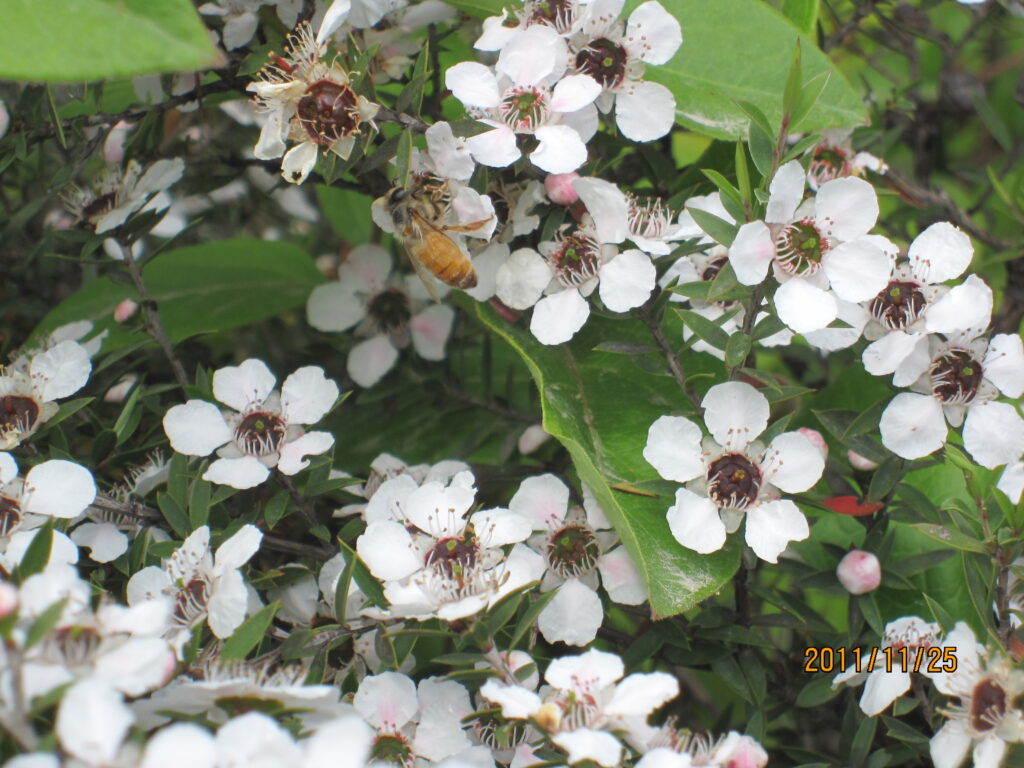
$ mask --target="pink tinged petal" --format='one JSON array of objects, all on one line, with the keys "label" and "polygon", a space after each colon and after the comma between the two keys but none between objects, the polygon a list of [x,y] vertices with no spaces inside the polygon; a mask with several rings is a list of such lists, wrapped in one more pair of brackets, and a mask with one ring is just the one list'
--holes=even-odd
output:
[{"label": "pink tinged petal", "polygon": [[49,460],[31,469],[25,477],[22,503],[23,509],[27,512],[59,518],[72,518],[82,513],[96,496],[96,487],[91,472],[78,464],[63,460]]},{"label": "pink tinged petal", "polygon": [[261,360],[249,358],[238,366],[230,366],[217,370],[213,377],[213,393],[216,399],[237,411],[242,412],[251,404],[262,404],[275,386],[276,378]]},{"label": "pink tinged petal", "polygon": [[675,504],[667,509],[667,520],[673,536],[684,547],[703,554],[708,554],[719,550],[724,546],[726,539],[726,529],[720,517],[717,506],[706,497],[700,496],[685,488],[678,488],[675,495]]},{"label": "pink tinged petal", "polygon": [[1018,460],[1024,452],[1024,421],[1012,405],[994,401],[969,406],[962,433],[965,448],[975,461],[989,469]]},{"label": "pink tinged petal", "polygon": [[933,397],[912,393],[899,393],[890,403],[882,415],[879,426],[883,445],[904,459],[916,459],[929,455],[943,446],[946,440],[947,428],[941,405]]},{"label": "pink tinged petal", "polygon": [[982,366],[985,380],[986,378],[1006,396],[1015,399],[1024,394],[1024,345],[1020,336],[1016,334],[997,334],[991,338]]},{"label": "pink tinged petal", "polygon": [[729,249],[728,257],[739,282],[745,285],[757,285],[764,281],[776,253],[774,243],[767,225],[761,221],[754,221],[742,225]]},{"label": "pink tinged petal", "polygon": [[207,606],[207,622],[214,635],[222,640],[230,637],[245,619],[247,600],[247,589],[241,573],[237,570],[228,570],[217,579]]},{"label": "pink tinged petal", "polygon": [[545,25],[531,25],[516,35],[502,48],[495,66],[496,72],[512,80],[514,84],[530,86],[540,84],[552,75],[559,76],[564,69],[568,53],[566,43],[554,29]]},{"label": "pink tinged petal", "polygon": [[648,599],[648,591],[636,566],[625,547],[620,546],[602,556],[597,563],[603,587],[613,602],[626,605],[640,605]]},{"label": "pink tinged petal", "polygon": [[682,43],[683,37],[679,22],[658,2],[650,0],[638,6],[629,16],[626,33],[627,43],[638,49],[641,60],[649,64],[660,65],[667,63],[674,55]]},{"label": "pink tinged petal", "polygon": [[178,722],[157,731],[147,742],[140,768],[179,768],[183,765],[187,765],[191,768],[214,768],[216,761],[216,753],[215,740],[206,730],[195,724]]},{"label": "pink tinged petal", "polygon": [[982,279],[970,274],[962,284],[952,288],[927,308],[925,315],[925,328],[930,333],[940,333],[948,335],[972,329],[984,330],[989,324],[993,308],[993,294],[991,289]]},{"label": "pink tinged petal", "polygon": [[517,161],[521,157],[521,153],[517,145],[515,133],[507,126],[494,124],[496,127],[492,130],[467,138],[467,144],[475,161],[488,167],[506,167]]},{"label": "pink tinged petal", "polygon": [[530,329],[534,336],[543,344],[554,345],[569,341],[585,323],[590,311],[588,303],[574,287],[545,297],[536,304],[531,320]]},{"label": "pink tinged petal", "polygon": [[186,404],[174,406],[164,415],[163,426],[172,447],[175,451],[186,455],[205,456],[232,439],[234,433],[225,421],[219,408],[208,402],[200,400],[189,400]]},{"label": "pink tinged petal", "polygon": [[587,161],[587,149],[580,135],[571,127],[564,125],[547,125],[539,128],[533,133],[540,146],[529,156],[533,165],[549,173],[566,173],[574,171]]},{"label": "pink tinged petal", "polygon": [[475,165],[464,139],[460,139],[455,137],[449,123],[442,121],[432,125],[426,130],[425,135],[428,151],[439,173],[447,178],[464,181],[468,181],[474,172]]},{"label": "pink tinged petal", "polygon": [[974,768],[999,768],[1007,748],[1007,742],[994,733],[990,733],[976,742],[972,753]]},{"label": "pink tinged petal", "polygon": [[45,352],[35,355],[31,360],[30,373],[34,381],[42,380],[43,384],[38,390],[44,400],[54,400],[67,397],[81,389],[87,381],[91,371],[91,363],[87,350],[79,344],[70,340],[65,340]]},{"label": "pink tinged petal", "polygon": [[214,575],[219,575],[229,570],[240,568],[247,563],[258,550],[263,537],[262,531],[250,524],[246,524],[219,546],[215,554]]},{"label": "pink tinged petal", "polygon": [[568,763],[573,764],[587,760],[592,761],[606,768],[614,768],[620,764],[622,757],[622,745],[614,736],[607,732],[581,728],[573,731],[558,733],[550,739],[568,752]]},{"label": "pink tinged petal", "polygon": [[536,713],[542,705],[542,701],[536,693],[520,686],[510,686],[499,682],[493,678],[489,678],[480,689],[479,693],[486,700],[500,706],[504,717],[511,719],[526,719]]},{"label": "pink tinged petal", "polygon": [[318,366],[306,366],[296,370],[284,382],[281,393],[282,413],[289,424],[312,424],[324,417],[337,400],[340,393],[337,384],[331,379],[326,378],[323,369]]},{"label": "pink tinged petal", "polygon": [[472,188],[464,186],[457,191],[451,203],[452,210],[455,212],[458,223],[464,225],[474,224],[486,220],[488,223],[473,231],[466,233],[467,237],[472,237],[484,240],[490,240],[497,225],[497,221],[492,200],[488,195],[482,195]]},{"label": "pink tinged petal", "polygon": [[398,357],[398,352],[392,344],[387,336],[382,334],[359,343],[350,350],[346,367],[351,378],[360,386],[366,388],[374,386],[385,375],[390,371],[397,361]]},{"label": "pink tinged petal", "polygon": [[770,196],[766,211],[765,221],[769,223],[788,223],[793,220],[796,210],[803,198],[806,179],[806,173],[798,161],[793,160],[780,167],[770,184],[769,191]]},{"label": "pink tinged petal", "polygon": [[357,552],[374,576],[385,581],[393,581],[405,578],[424,566],[422,560],[415,550],[412,539],[404,525],[392,520],[381,520],[371,523],[357,541]]},{"label": "pink tinged petal", "polygon": [[365,244],[355,248],[339,266],[339,281],[343,284],[351,285],[356,291],[369,294],[379,292],[387,286],[387,281],[392,269],[392,257],[388,251],[376,244]]},{"label": "pink tinged petal", "polygon": [[649,428],[647,441],[643,451],[643,456],[658,472],[665,479],[680,482],[686,482],[695,478],[705,471],[701,447],[702,433],[698,426],[686,418],[671,416],[661,416]]},{"label": "pink tinged petal", "polygon": [[827,252],[822,259],[823,268],[836,295],[847,301],[854,302],[869,301],[887,286],[891,271],[890,259],[883,251],[867,240],[861,239],[842,243]]},{"label": "pink tinged petal", "polygon": [[496,296],[511,309],[524,310],[536,304],[551,281],[553,274],[548,262],[534,250],[527,248],[522,248],[513,252],[507,261],[499,267],[496,276]]},{"label": "pink tinged petal", "polygon": [[246,456],[238,458],[217,458],[203,474],[203,479],[216,484],[225,485],[241,490],[252,488],[261,484],[268,478],[270,470],[256,458],[251,456]]},{"label": "pink tinged petal", "polygon": [[451,331],[454,318],[454,312],[451,307],[443,304],[434,304],[411,318],[410,327],[413,346],[419,356],[427,360],[443,360],[445,356],[445,346]]},{"label": "pink tinged petal", "polygon": [[643,304],[650,296],[656,284],[656,270],[649,256],[637,249],[630,249],[614,257],[600,268],[599,294],[606,307],[614,312],[626,312]]},{"label": "pink tinged petal", "polygon": [[915,278],[927,283],[941,283],[959,276],[966,270],[973,256],[973,246],[967,234],[948,222],[938,222],[930,226],[915,238],[908,248],[908,256]]},{"label": "pink tinged petal", "polygon": [[825,465],[825,460],[820,450],[801,432],[786,432],[774,438],[770,444],[761,465],[764,480],[787,493],[799,493],[810,489],[822,476]]},{"label": "pink tinged petal", "polygon": [[168,677],[168,667],[173,670],[174,666],[174,654],[166,640],[159,638],[129,638],[107,652],[101,652],[93,664],[94,674],[105,681],[112,687],[127,696],[137,697],[166,684]]},{"label": "pink tinged petal", "polygon": [[677,679],[671,675],[663,672],[631,674],[617,685],[611,700],[604,708],[604,713],[610,716],[631,716],[644,717],[650,714],[656,709],[679,695],[679,684]]},{"label": "pink tinged petal", "polygon": [[398,730],[414,718],[419,708],[415,684],[409,677],[395,672],[385,672],[379,675],[366,677],[361,683],[353,701],[354,707],[366,721],[379,730]]},{"label": "pink tinged petal", "polygon": [[576,646],[585,646],[594,640],[603,620],[603,609],[600,599],[594,590],[586,586],[576,579],[570,579],[559,587],[557,594],[547,605],[538,617],[537,624],[540,632],[549,643],[560,642]]},{"label": "pink tinged petal", "polygon": [[293,475],[309,466],[309,461],[304,458],[309,455],[319,455],[328,451],[334,444],[334,437],[329,433],[320,431],[308,432],[297,439],[285,444],[280,450],[280,457],[276,468],[285,475]]},{"label": "pink tinged petal", "polygon": [[629,236],[629,204],[626,197],[617,185],[602,179],[591,177],[579,177],[572,181],[572,187],[582,200],[593,219],[598,239],[602,243],[620,243]]},{"label": "pink tinged petal", "polygon": [[866,370],[873,375],[879,376],[893,373],[911,354],[923,336],[919,334],[908,334],[902,331],[893,331],[867,346],[862,355],[862,361]]},{"label": "pink tinged petal", "polygon": [[818,190],[815,200],[815,220],[827,232],[840,241],[850,241],[866,235],[877,221],[879,211],[876,192],[870,183],[856,177],[846,177],[827,182]]},{"label": "pink tinged petal", "polygon": [[94,678],[87,678],[70,687],[61,700],[56,720],[56,733],[62,747],[69,753],[90,765],[106,765],[113,762],[122,742],[134,720],[131,712],[120,694],[104,682]]},{"label": "pink tinged petal", "polygon": [[767,399],[751,385],[741,382],[728,382],[711,387],[702,401],[702,406],[705,410],[705,423],[715,440],[721,445],[731,448],[740,448],[752,441],[767,428],[770,411]]},{"label": "pink tinged petal", "polygon": [[670,90],[659,83],[640,81],[631,84],[617,94],[615,102],[616,124],[625,137],[635,142],[650,142],[665,136],[671,129],[675,121],[676,107],[675,98]]},{"label": "pink tinged petal", "polygon": [[496,108],[500,102],[500,95],[496,78],[493,72],[487,67],[482,64],[474,62],[462,62],[447,69],[445,76],[445,84],[455,97],[466,106],[482,108]]},{"label": "pink tinged petal", "polygon": [[779,318],[796,333],[807,333],[823,329],[838,316],[838,307],[835,297],[829,292],[815,286],[801,278],[793,278],[780,285],[775,294],[774,301]]},{"label": "pink tinged petal", "polygon": [[1019,461],[1007,465],[997,483],[996,487],[1004,493],[1013,504],[1019,504],[1024,493],[1024,462]]},{"label": "pink tinged petal", "polygon": [[570,75],[561,79],[555,86],[552,92],[550,107],[556,112],[574,112],[592,103],[602,91],[601,87],[594,79],[587,75]]},{"label": "pink tinged petal", "polygon": [[958,768],[964,761],[971,746],[972,741],[971,737],[967,731],[963,720],[949,720],[931,739],[929,747],[930,755],[935,768]]},{"label": "pink tinged petal", "polygon": [[509,510],[530,519],[534,530],[545,531],[559,525],[565,518],[568,508],[570,494],[569,489],[559,478],[551,474],[546,474],[541,476],[525,478],[509,503]]},{"label": "pink tinged petal", "polygon": [[90,557],[94,562],[107,563],[112,561],[128,550],[129,542],[127,535],[118,530],[112,523],[85,523],[75,528],[71,534],[71,539],[80,547],[90,548]]},{"label": "pink tinged petal", "polygon": [[787,499],[782,499],[760,504],[747,510],[745,539],[747,543],[761,559],[774,564],[779,555],[791,541],[801,541],[808,537],[809,529],[806,519],[795,503]]},{"label": "pink tinged petal", "polygon": [[288,182],[298,184],[303,183],[316,164],[318,153],[318,146],[309,140],[294,147],[286,153],[282,161],[282,177]]},{"label": "pink tinged petal", "polygon": [[328,9],[322,21],[316,37],[316,44],[322,44],[328,41],[334,33],[346,19],[351,9],[351,0],[334,0]]},{"label": "pink tinged petal", "polygon": [[316,286],[307,301],[307,322],[318,330],[326,332],[337,332],[344,331],[354,326],[366,316],[366,306],[357,296],[352,286],[336,281]]}]

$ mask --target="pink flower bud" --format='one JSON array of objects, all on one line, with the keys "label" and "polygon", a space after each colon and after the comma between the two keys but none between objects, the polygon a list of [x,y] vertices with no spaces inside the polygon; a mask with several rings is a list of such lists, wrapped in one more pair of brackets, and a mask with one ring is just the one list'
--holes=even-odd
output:
[{"label": "pink flower bud", "polygon": [[126,298],[119,303],[115,309],[114,314],[114,318],[117,323],[123,323],[133,316],[138,309],[139,304],[133,300]]},{"label": "pink flower bud", "polygon": [[743,735],[729,757],[726,768],[764,768],[768,762],[768,755],[762,746],[752,737]]},{"label": "pink flower bud", "polygon": [[578,200],[579,196],[572,184],[575,179],[579,178],[578,174],[574,172],[562,174],[549,174],[545,179],[545,188],[548,198],[555,204],[567,206],[572,204]]},{"label": "pink flower bud", "polygon": [[526,455],[535,451],[549,439],[550,435],[545,431],[540,424],[529,426],[520,436],[518,442],[518,449],[521,454]]},{"label": "pink flower bud", "polygon": [[506,652],[500,652],[500,656],[508,668],[508,670],[514,674],[519,670],[532,664],[533,668],[525,679],[523,679],[516,675],[519,684],[534,691],[539,683],[539,676],[537,668],[533,659],[528,653],[520,650],[513,650]]},{"label": "pink flower bud", "polygon": [[122,403],[138,379],[137,376],[133,374],[128,374],[108,389],[103,398],[104,402],[113,403]]},{"label": "pink flower bud", "polygon": [[802,427],[797,430],[802,434],[817,448],[824,458],[828,458],[828,446],[823,436],[816,430],[804,427]]},{"label": "pink flower bud", "polygon": [[119,121],[109,132],[104,142],[103,149],[103,153],[106,163],[113,165],[120,165],[124,157],[124,148],[127,132],[135,126],[124,121]]},{"label": "pink flower bud", "polygon": [[847,453],[847,457],[851,465],[856,469],[866,471],[871,471],[878,468],[879,464],[859,454],[851,449]]},{"label": "pink flower bud", "polygon": [[19,594],[17,588],[6,582],[0,582],[0,619],[5,618],[11,614],[17,609],[19,602]]},{"label": "pink flower bud", "polygon": [[838,579],[845,589],[852,594],[857,595],[864,594],[877,588],[881,581],[881,572],[879,560],[875,555],[869,552],[858,550],[852,550],[843,557],[838,566],[836,571]]}]

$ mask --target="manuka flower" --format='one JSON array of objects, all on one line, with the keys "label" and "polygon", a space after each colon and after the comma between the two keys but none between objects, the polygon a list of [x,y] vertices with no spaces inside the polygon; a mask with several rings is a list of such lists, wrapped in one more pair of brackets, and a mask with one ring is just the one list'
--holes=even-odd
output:
[{"label": "manuka flower", "polygon": [[116,166],[109,167],[88,190],[74,187],[63,195],[65,205],[78,221],[85,224],[98,234],[109,231],[119,226],[154,197],[178,181],[184,172],[184,161],[178,158],[169,160],[158,160],[143,171],[142,165],[132,159],[123,170]]}]

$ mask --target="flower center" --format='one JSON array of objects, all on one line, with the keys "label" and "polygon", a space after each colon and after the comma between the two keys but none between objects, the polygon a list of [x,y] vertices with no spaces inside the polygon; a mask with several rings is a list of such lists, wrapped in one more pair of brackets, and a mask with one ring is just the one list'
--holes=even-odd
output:
[{"label": "flower center", "polygon": [[819,186],[831,180],[852,175],[853,167],[845,151],[837,147],[826,145],[820,145],[815,151],[808,172],[809,179]]},{"label": "flower center", "polygon": [[550,113],[550,108],[546,91],[537,87],[527,86],[515,86],[507,90],[498,108],[500,116],[503,122],[515,131],[522,132],[531,132],[545,123]]},{"label": "flower center", "polygon": [[449,579],[461,583],[466,581],[468,572],[477,564],[477,544],[471,533],[461,537],[451,537],[439,540],[435,546],[427,553],[425,565],[438,571]]},{"label": "flower center", "polygon": [[286,432],[285,422],[277,415],[259,411],[246,415],[236,429],[235,440],[247,455],[256,456],[263,456],[276,452]]},{"label": "flower center", "polygon": [[624,47],[605,38],[601,38],[590,42],[588,46],[578,53],[576,59],[576,67],[582,73],[590,76],[605,88],[612,89],[621,84],[625,77],[628,60],[628,53]]},{"label": "flower center", "polygon": [[744,454],[730,453],[722,456],[711,463],[707,473],[707,492],[712,501],[720,508],[745,509],[757,499],[761,485],[761,471]]},{"label": "flower center", "polygon": [[628,220],[630,233],[648,239],[657,239],[662,237],[668,228],[672,218],[672,212],[665,206],[660,198],[654,198],[643,202],[631,196]]},{"label": "flower center", "polygon": [[561,529],[552,534],[547,545],[547,560],[550,568],[559,576],[563,578],[577,577],[590,572],[596,567],[600,554],[600,546],[594,533],[587,525],[573,525]]},{"label": "flower center", "polygon": [[522,721],[508,720],[502,717],[499,710],[488,710],[478,713],[472,727],[481,742],[494,750],[508,750],[516,748],[526,740],[527,734],[526,724]]},{"label": "flower center", "polygon": [[358,132],[359,118],[356,95],[351,88],[328,79],[322,79],[309,86],[304,96],[299,101],[296,108],[297,116],[311,141],[323,146],[330,146],[341,137],[350,135]]},{"label": "flower center", "polygon": [[368,302],[368,312],[380,329],[386,333],[399,331],[407,326],[412,316],[409,298],[401,291],[396,288],[388,288],[375,296]]},{"label": "flower center", "polygon": [[0,435],[11,432],[24,434],[30,432],[37,422],[41,410],[33,398],[16,395],[0,396]]},{"label": "flower center", "polygon": [[370,751],[370,763],[377,761],[406,768],[412,768],[416,762],[416,758],[407,740],[400,733],[383,733],[376,737]]},{"label": "flower center", "polygon": [[597,243],[591,238],[581,234],[574,234],[562,238],[559,249],[549,257],[556,270],[560,282],[567,287],[575,287],[587,281],[596,275],[599,267],[599,251]]},{"label": "flower center", "polygon": [[173,617],[177,622],[185,626],[191,626],[195,620],[206,614],[206,608],[209,597],[209,586],[205,580],[196,578],[190,581],[176,593]]},{"label": "flower center", "polygon": [[4,497],[0,497],[0,537],[5,537],[22,521],[22,516],[20,505],[16,500]]},{"label": "flower center", "polygon": [[99,632],[94,628],[81,626],[71,626],[54,630],[48,639],[59,652],[66,663],[73,666],[87,663],[98,649],[103,639]]},{"label": "flower center", "polygon": [[576,0],[542,0],[533,4],[528,19],[530,24],[546,24],[552,27],[557,31],[561,33],[567,32],[572,26],[576,18],[577,6]]},{"label": "flower center", "polygon": [[116,192],[108,192],[97,197],[82,208],[81,213],[82,218],[87,220],[104,214],[115,208],[116,198]]},{"label": "flower center", "polygon": [[925,297],[918,284],[908,281],[892,281],[869,303],[869,310],[873,318],[888,330],[903,330],[914,322],[922,313],[927,303]]},{"label": "flower center", "polygon": [[969,351],[961,349],[953,349],[937,357],[932,363],[930,369],[932,392],[943,404],[956,405],[967,405],[974,400],[984,375],[982,366]]},{"label": "flower center", "polygon": [[983,732],[992,730],[1007,711],[1007,695],[1003,688],[993,680],[989,678],[976,685],[971,697],[970,724],[976,731]]},{"label": "flower center", "polygon": [[776,240],[776,260],[784,270],[793,275],[812,275],[820,269],[822,257],[830,248],[828,238],[821,233],[812,219],[805,219],[789,225],[782,230]]}]

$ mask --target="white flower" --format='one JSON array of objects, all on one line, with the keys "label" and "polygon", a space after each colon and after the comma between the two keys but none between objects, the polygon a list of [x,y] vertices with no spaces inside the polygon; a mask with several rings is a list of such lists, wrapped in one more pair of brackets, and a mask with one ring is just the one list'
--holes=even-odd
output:
[{"label": "white flower", "polygon": [[643,456],[665,479],[688,484],[676,491],[675,503],[666,513],[673,536],[685,547],[704,554],[717,551],[725,544],[726,534],[736,530],[746,515],[746,542],[761,559],[774,563],[790,541],[800,541],[810,534],[806,519],[793,501],[779,498],[778,490],[793,494],[808,490],[818,481],[824,470],[824,457],[804,435],[796,431],[777,435],[767,447],[755,439],[768,427],[769,407],[767,399],[750,385],[739,382],[728,382],[711,387],[701,403],[710,437],[703,439],[700,427],[685,417],[661,416],[650,428]]},{"label": "white flower", "polygon": [[129,604],[164,597],[173,601],[174,607],[170,632],[172,644],[179,653],[190,637],[192,628],[205,620],[216,637],[224,639],[230,636],[246,617],[247,590],[239,569],[253,556],[259,547],[263,534],[252,525],[244,525],[212,554],[209,543],[210,531],[206,525],[196,529],[161,567],[149,566],[133,574],[128,583],[127,594]]},{"label": "white flower", "polygon": [[587,5],[572,37],[575,70],[598,85],[602,91],[596,105],[603,112],[609,112],[614,104],[617,126],[625,137],[638,142],[653,141],[667,134],[675,121],[675,98],[666,86],[642,80],[645,63],[657,65],[668,63],[682,43],[682,32],[678,21],[655,0],[642,3],[631,14],[625,27],[618,19],[624,0],[595,0]]},{"label": "white flower", "polygon": [[821,141],[811,150],[811,158],[807,174],[808,185],[815,191],[823,184],[835,179],[851,176],[862,176],[867,169],[883,175],[888,168],[885,162],[867,152],[854,152],[851,139],[852,130],[831,130],[822,132]]},{"label": "white flower", "polygon": [[88,191],[75,187],[64,195],[65,205],[78,221],[86,222],[97,234],[107,232],[121,225],[133,214],[142,208],[156,194],[167,189],[180,179],[184,171],[184,161],[179,158],[169,160],[160,160],[152,164],[143,172],[142,168],[135,160],[129,161],[123,172],[117,167],[108,168]]},{"label": "white flower", "polygon": [[337,332],[356,327],[358,334],[370,337],[354,345],[348,356],[347,371],[354,381],[362,387],[371,387],[387,374],[397,361],[400,349],[411,345],[420,356],[429,360],[444,360],[445,347],[454,319],[454,311],[445,304],[432,304],[416,311],[425,303],[416,291],[418,282],[415,277],[402,281],[391,273],[391,255],[378,245],[368,244],[355,248],[338,268],[338,280],[315,287],[307,302],[307,318],[311,325],[322,331]]},{"label": "white flower", "polygon": [[596,111],[592,104],[601,89],[591,78],[579,75],[563,77],[569,55],[565,42],[551,27],[532,26],[516,33],[503,47],[494,70],[475,62],[463,62],[447,69],[445,84],[474,117],[492,129],[468,139],[467,145],[475,161],[487,166],[505,167],[522,157],[516,141],[516,134],[533,135],[540,144],[531,154],[532,163],[548,173],[567,173],[581,166],[587,159],[586,143],[597,129]]},{"label": "white flower", "polygon": [[334,438],[327,432],[305,432],[301,425],[313,424],[323,418],[337,400],[339,391],[335,381],[325,378],[322,367],[309,366],[298,369],[286,379],[280,393],[275,390],[276,379],[263,362],[257,359],[248,359],[236,367],[230,366],[217,370],[213,376],[213,395],[233,410],[226,413],[207,401],[195,400],[170,408],[162,421],[173,450],[186,455],[205,456],[217,449],[218,457],[203,474],[203,479],[241,489],[251,488],[265,481],[272,467],[287,475],[294,475],[309,465],[306,456],[324,453],[334,444]]},{"label": "white flower", "polygon": [[201,14],[221,17],[225,20],[221,34],[224,47],[228,50],[233,50],[242,46],[250,41],[257,28],[259,21],[257,15],[258,8],[263,4],[263,0],[216,0],[216,2],[208,2],[200,6],[198,10]]},{"label": "white flower", "polygon": [[96,487],[92,475],[87,469],[75,463],[63,460],[49,460],[35,466],[22,478],[18,476],[18,468],[14,458],[10,453],[0,451],[0,540],[11,535],[16,530],[33,528],[45,522],[45,518],[71,519],[81,514],[96,497]]}]

